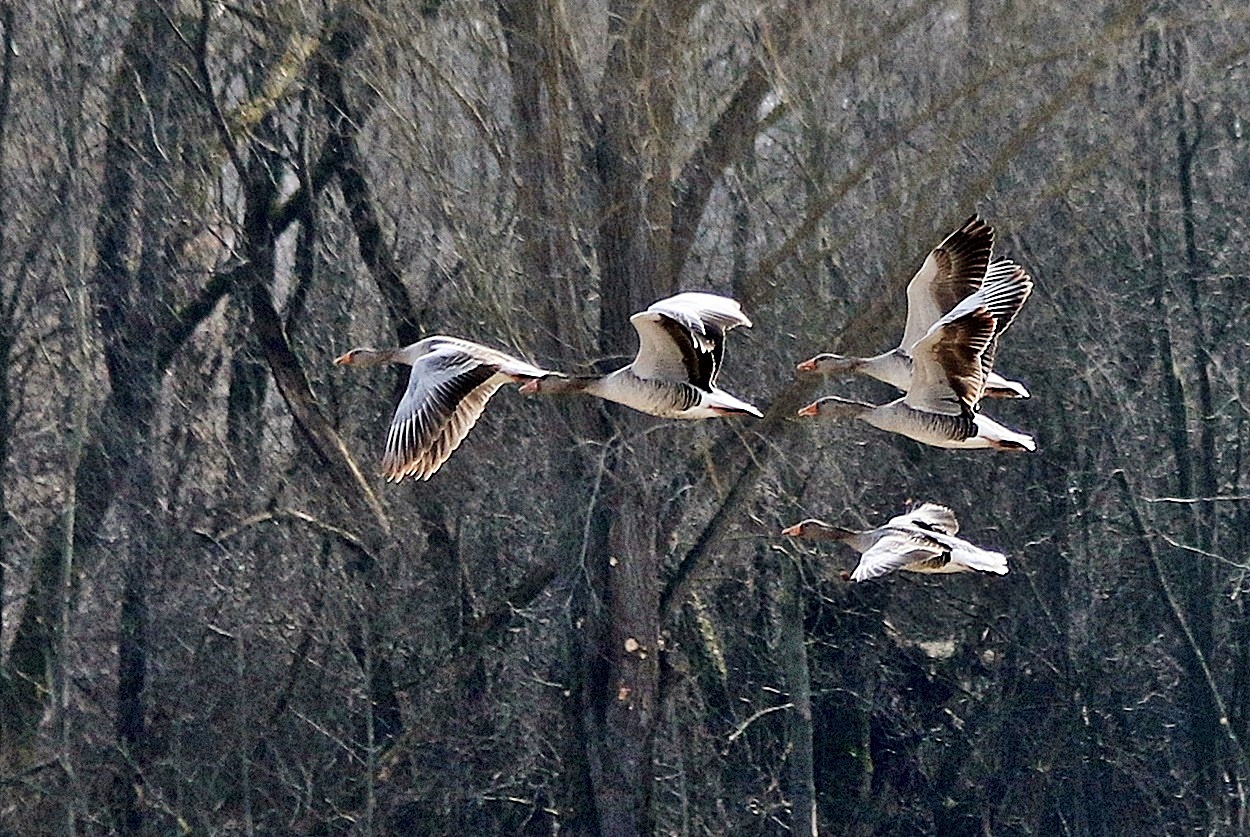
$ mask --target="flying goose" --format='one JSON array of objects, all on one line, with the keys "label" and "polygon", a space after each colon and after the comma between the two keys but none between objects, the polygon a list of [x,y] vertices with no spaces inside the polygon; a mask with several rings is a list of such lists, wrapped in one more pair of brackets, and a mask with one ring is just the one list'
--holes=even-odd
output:
[{"label": "flying goose", "polygon": [[836,397],[825,397],[799,410],[799,416],[856,417],[878,428],[904,435],[926,444],[945,448],[1019,450],[1033,451],[1037,448],[1032,437],[1013,431],[977,412],[992,365],[996,337],[1009,325],[1029,295],[1034,284],[1024,269],[1014,266],[1010,275],[987,283],[948,312],[913,346],[911,372],[904,397],[880,406]]},{"label": "flying goose", "polygon": [[[825,374],[850,373],[870,376],[906,392],[910,378],[914,347],[941,318],[981,287],[1011,274],[1016,266],[1006,259],[990,262],[994,229],[975,214],[929,253],[924,262],[907,286],[907,321],[899,346],[882,354],[867,358],[849,357],[831,353],[820,354],[797,365],[798,372],[817,372]],[[1029,392],[1021,383],[1008,380],[991,371],[985,383],[984,397],[1029,398]]]},{"label": "flying goose", "polygon": [[334,360],[336,364],[368,367],[388,363],[406,364],[412,367],[408,385],[391,422],[382,463],[382,472],[388,482],[398,482],[408,475],[420,480],[429,479],[458,447],[477,421],[491,396],[505,383],[530,381],[553,373],[494,349],[454,337],[432,336],[398,349],[355,348]]},{"label": "flying goose", "polygon": [[863,555],[850,578],[856,582],[878,577],[896,570],[924,573],[951,573],[975,571],[1003,574],[1008,572],[1006,555],[980,548],[957,536],[958,522],[953,510],[934,503],[925,503],[910,512],[894,517],[881,527],[865,531],[857,531],[831,525],[816,519],[808,519],[782,530],[782,534],[791,537],[844,542]]},{"label": "flying goose", "polygon": [[581,392],[621,404],[647,414],[674,419],[694,419],[743,414],[761,417],[759,409],[716,387],[716,379],[723,359],[725,333],[737,325],[752,326],[736,300],[710,293],[685,292],[657,302],[629,318],[639,336],[639,349],[633,363],[603,376],[567,376],[551,372],[528,380],[519,390],[524,393],[558,393]]}]

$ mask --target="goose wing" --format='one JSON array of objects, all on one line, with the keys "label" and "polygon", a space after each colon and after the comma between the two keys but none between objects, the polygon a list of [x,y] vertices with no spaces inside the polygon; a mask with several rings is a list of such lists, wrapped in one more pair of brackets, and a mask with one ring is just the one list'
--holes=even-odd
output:
[{"label": "goose wing", "polygon": [[882,528],[876,542],[863,553],[857,566],[851,575],[852,581],[861,581],[878,577],[903,568],[909,565],[939,558],[949,550],[920,530],[888,527]]},{"label": "goose wing", "polygon": [[656,302],[645,311],[632,315],[631,321],[639,335],[640,347],[632,366],[633,372],[641,378],[686,381],[708,392],[714,385],[723,358],[725,333],[735,326],[751,324],[736,300],[714,294],[695,292],[687,292]]},{"label": "goose wing", "polygon": [[950,508],[936,503],[926,502],[903,514],[895,517],[888,521],[887,526],[907,526],[916,527],[953,536],[958,533],[959,524],[955,514]]},{"label": "goose wing", "polygon": [[909,352],[915,344],[923,338],[933,325],[961,301],[981,287],[989,263],[993,241],[993,228],[974,214],[968,221],[929,253],[924,262],[907,287],[907,320],[900,347]]},{"label": "goose wing", "polygon": [[1008,572],[1007,556],[1002,553],[982,548],[952,534],[938,532],[930,534],[931,539],[949,550],[951,565],[961,565],[975,571],[1004,574]]},{"label": "goose wing", "polygon": [[973,297],[981,297],[982,303],[986,305],[994,316],[996,325],[994,335],[982,356],[982,364],[987,378],[993,367],[998,340],[1014,321],[1023,305],[1030,295],[1034,285],[1033,280],[1023,268],[1006,259],[1001,259],[994,262],[987,271],[986,280],[982,287]]},{"label": "goose wing", "polygon": [[433,475],[459,445],[477,421],[491,396],[506,382],[541,377],[551,373],[505,353],[456,338],[435,337],[423,340],[425,352],[414,359],[408,385],[391,422],[382,463],[382,472],[388,481],[398,481],[409,475],[423,481]]},{"label": "goose wing", "polygon": [[981,306],[960,314],[957,309],[938,322],[913,348],[913,368],[910,386],[903,400],[911,408],[931,413],[970,416],[981,396],[985,374],[980,358],[994,335],[995,321],[988,308]]}]

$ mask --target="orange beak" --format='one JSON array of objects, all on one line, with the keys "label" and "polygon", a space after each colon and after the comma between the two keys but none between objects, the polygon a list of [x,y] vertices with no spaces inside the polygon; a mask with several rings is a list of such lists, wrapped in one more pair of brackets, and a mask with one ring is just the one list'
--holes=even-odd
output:
[{"label": "orange beak", "polygon": [[792,537],[800,537],[802,528],[800,524],[796,524],[786,528],[781,531],[781,535]]},{"label": "orange beak", "polygon": [[538,379],[530,379],[523,384],[518,388],[518,392],[529,395],[530,394],[538,393]]},{"label": "orange beak", "polygon": [[812,372],[816,371],[816,363],[815,359],[809,359],[804,361],[803,361],[796,365],[796,370],[800,372]]},{"label": "orange beak", "polygon": [[351,359],[352,353],[348,352],[336,358],[333,362],[336,365],[346,365],[351,363]]},{"label": "orange beak", "polygon": [[818,403],[815,402],[800,409],[797,413],[798,416],[803,417],[815,417],[819,415],[819,408]]}]

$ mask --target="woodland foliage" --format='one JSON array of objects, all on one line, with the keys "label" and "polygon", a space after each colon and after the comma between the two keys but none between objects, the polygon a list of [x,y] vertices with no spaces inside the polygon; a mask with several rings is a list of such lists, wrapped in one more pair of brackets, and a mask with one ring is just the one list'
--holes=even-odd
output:
[{"label": "woodland foliage", "polygon": [[[602,0],[327,0],[70,2],[0,6],[0,831],[171,833],[963,834],[1247,833],[1250,723],[1246,369],[1250,368],[1247,11],[1238,1],[1087,3]],[[724,388],[767,410],[764,419],[668,423],[593,401],[498,394],[466,442],[430,481],[387,484],[376,475],[386,428],[406,371],[342,369],[330,361],[353,345],[399,346],[431,334],[459,335],[565,371],[613,366],[635,350],[628,315],[680,289],[735,296],[756,325],[729,335]],[[997,354],[1034,398],[986,408],[1038,437],[1037,454],[938,451],[861,425],[796,421],[794,411],[818,392],[886,400],[876,381],[796,379],[793,364],[819,351],[884,352],[902,332],[904,286],[929,249],[975,210],[997,227],[996,251],[1027,266],[1038,287]],[[803,517],[874,526],[922,499],[954,507],[969,538],[1010,555],[1010,575],[843,581],[851,553],[785,541],[779,530]]]}]

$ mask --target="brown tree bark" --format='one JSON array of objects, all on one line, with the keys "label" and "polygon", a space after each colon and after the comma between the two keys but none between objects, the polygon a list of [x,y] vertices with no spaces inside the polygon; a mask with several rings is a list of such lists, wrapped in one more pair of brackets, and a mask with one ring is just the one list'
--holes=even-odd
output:
[{"label": "brown tree bark", "polygon": [[[72,535],[57,523],[45,530],[35,552],[32,579],[12,641],[4,679],[0,683],[0,727],[5,748],[23,745],[33,735],[49,694],[45,682],[57,643],[56,626],[61,623],[62,557],[68,536],[86,552],[129,476],[129,468],[142,456],[161,375],[196,329],[213,311],[218,302],[250,276],[251,266],[229,266],[216,273],[190,300],[178,300],[167,280],[174,272],[160,268],[152,252],[154,233],[137,226],[139,219],[163,216],[159,210],[147,217],[139,209],[143,177],[154,177],[141,153],[150,140],[143,86],[150,83],[155,62],[169,61],[175,39],[166,10],[147,0],[135,11],[121,67],[114,78],[113,105],[101,188],[103,196],[95,230],[97,259],[93,282],[95,312],[102,333],[110,387],[73,474],[75,507]],[[270,207],[272,234],[278,235],[298,216],[295,210],[309,199],[302,189],[282,203]],[[337,163],[335,156],[322,152],[310,183],[322,189]],[[126,690],[142,689],[142,682],[132,677]],[[142,626],[131,618],[143,610],[128,610],[129,624]],[[141,593],[140,583],[130,588]]]},{"label": "brown tree bark", "polygon": [[778,553],[779,573],[777,650],[781,660],[785,688],[793,707],[786,714],[787,760],[787,795],[790,806],[790,832],[801,837],[815,837],[819,834],[814,773],[813,723],[810,674],[808,666],[803,579],[795,557]]}]

